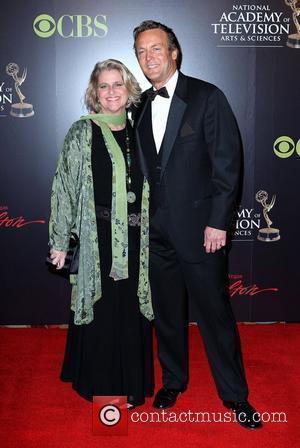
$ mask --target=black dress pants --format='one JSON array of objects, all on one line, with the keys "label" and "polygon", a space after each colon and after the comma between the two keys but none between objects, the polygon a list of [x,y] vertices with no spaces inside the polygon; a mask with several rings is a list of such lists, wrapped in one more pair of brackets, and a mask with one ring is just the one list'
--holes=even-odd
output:
[{"label": "black dress pants", "polygon": [[248,390],[243,367],[239,337],[227,289],[227,271],[226,254],[224,248],[206,256],[199,263],[188,263],[181,258],[176,250],[176,244],[172,239],[168,209],[158,208],[150,222],[150,278],[155,319],[155,328],[158,341],[158,354],[162,369],[163,385],[168,388],[185,390],[188,382],[188,298],[193,305],[199,330],[202,336],[211,370],[220,398],[224,400],[237,401],[247,399]]}]

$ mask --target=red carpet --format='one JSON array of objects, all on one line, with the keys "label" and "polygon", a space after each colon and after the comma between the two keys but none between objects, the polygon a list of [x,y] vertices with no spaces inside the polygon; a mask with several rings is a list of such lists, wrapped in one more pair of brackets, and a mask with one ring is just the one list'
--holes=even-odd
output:
[{"label": "red carpet", "polygon": [[[264,412],[264,418],[279,421],[274,412],[286,412],[287,423],[272,422],[266,423],[262,429],[254,431],[244,429],[234,422],[218,423],[221,413],[226,412],[216,394],[198,332],[196,327],[191,327],[190,350],[191,376],[189,390],[179,398],[178,405],[169,412],[210,412],[210,419],[217,422],[161,423],[135,423],[128,421],[128,436],[96,436],[92,434],[92,405],[81,398],[74,392],[69,384],[60,382],[59,376],[66,334],[66,330],[37,328],[21,329],[0,328],[1,346],[0,352],[1,358],[0,379],[1,417],[0,448],[16,448],[39,447],[43,448],[112,447],[186,447],[202,446],[207,448],[232,447],[250,448],[277,447],[299,447],[300,426],[299,419],[300,410],[299,406],[300,386],[298,366],[300,341],[299,324],[277,324],[275,325],[239,325],[250,392],[249,400],[260,412]],[[137,409],[141,412],[153,412],[150,398],[143,407]],[[157,388],[160,384],[158,363],[156,364]]]}]

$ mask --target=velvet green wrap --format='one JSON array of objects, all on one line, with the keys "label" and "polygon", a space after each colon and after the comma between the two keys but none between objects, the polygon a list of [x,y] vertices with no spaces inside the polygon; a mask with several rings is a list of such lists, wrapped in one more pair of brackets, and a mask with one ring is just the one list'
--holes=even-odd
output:
[{"label": "velvet green wrap", "polygon": [[[69,276],[72,287],[71,309],[75,312],[74,323],[78,325],[90,323],[93,319],[93,304],[101,298],[102,292],[97,228],[91,160],[92,129],[90,120],[79,120],[72,125],[65,138],[63,147],[59,157],[58,165],[53,181],[51,197],[51,214],[49,224],[49,246],[54,249],[62,251],[68,251],[71,232],[79,236],[80,244],[80,254],[78,274]],[[140,263],[139,282],[137,294],[139,298],[140,311],[149,320],[153,320],[153,313],[151,301],[151,294],[148,275],[149,243],[149,217],[148,213],[149,195],[149,183],[144,179],[141,209]]]}]

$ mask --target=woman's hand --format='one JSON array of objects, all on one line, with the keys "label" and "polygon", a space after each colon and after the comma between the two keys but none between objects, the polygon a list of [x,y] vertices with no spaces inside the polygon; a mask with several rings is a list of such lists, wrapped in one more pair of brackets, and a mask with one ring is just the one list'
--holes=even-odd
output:
[{"label": "woman's hand", "polygon": [[65,259],[67,254],[67,252],[55,250],[56,249],[51,249],[50,252],[50,256],[53,265],[56,265],[56,269],[58,270],[62,269],[65,263]]}]

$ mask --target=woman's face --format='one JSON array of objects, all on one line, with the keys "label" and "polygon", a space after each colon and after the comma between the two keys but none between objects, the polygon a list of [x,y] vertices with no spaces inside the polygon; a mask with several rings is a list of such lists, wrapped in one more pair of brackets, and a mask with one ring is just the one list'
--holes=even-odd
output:
[{"label": "woman's face", "polygon": [[121,73],[116,69],[109,70],[103,70],[100,74],[98,78],[98,83],[97,94],[98,98],[101,108],[101,113],[117,115],[124,111],[129,97],[128,91],[124,83]]}]

